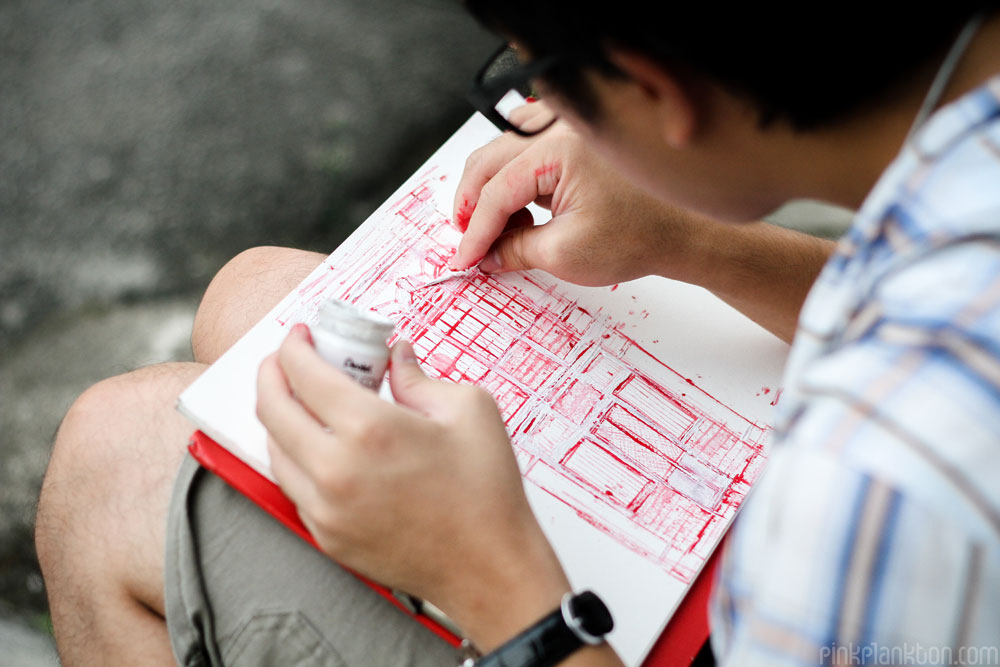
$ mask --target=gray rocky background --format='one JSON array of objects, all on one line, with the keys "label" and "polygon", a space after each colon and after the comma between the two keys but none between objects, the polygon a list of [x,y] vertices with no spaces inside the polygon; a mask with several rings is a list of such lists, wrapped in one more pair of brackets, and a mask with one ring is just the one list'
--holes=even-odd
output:
[{"label": "gray rocky background", "polygon": [[[6,0],[0,3],[0,524],[0,665],[49,665],[57,663],[49,636],[44,586],[35,561],[31,535],[35,501],[54,432],[73,398],[97,380],[149,363],[190,358],[188,338],[198,296],[219,266],[242,248],[280,243],[329,252],[455,129],[471,111],[461,99],[468,80],[498,41],[477,28],[454,0],[236,0],[157,2],[150,0]],[[831,236],[843,228],[844,212],[805,204],[781,211],[780,220]]]}]

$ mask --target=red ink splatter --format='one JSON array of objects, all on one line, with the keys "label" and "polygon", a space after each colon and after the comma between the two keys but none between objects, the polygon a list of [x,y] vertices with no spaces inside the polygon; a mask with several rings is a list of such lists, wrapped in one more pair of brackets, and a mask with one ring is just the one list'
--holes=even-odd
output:
[{"label": "red ink splatter", "polygon": [[619,286],[619,284],[615,284],[610,287],[610,291],[612,291],[612,292],[617,290]]},{"label": "red ink splatter", "polygon": [[770,403],[771,406],[776,406],[778,403],[782,393],[783,389],[779,388],[775,393],[775,395],[773,399]]}]

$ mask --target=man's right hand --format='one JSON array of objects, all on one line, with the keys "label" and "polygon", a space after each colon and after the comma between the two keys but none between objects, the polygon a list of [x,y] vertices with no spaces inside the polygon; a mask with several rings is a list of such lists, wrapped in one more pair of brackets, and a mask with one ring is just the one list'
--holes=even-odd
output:
[{"label": "man's right hand", "polygon": [[[655,273],[685,279],[684,264],[691,264],[690,242],[699,221],[693,214],[672,208],[625,181],[608,165],[565,123],[559,122],[537,138],[525,139],[509,132],[470,155],[456,193],[454,221],[465,234],[450,266],[462,270],[482,260],[478,268],[488,273],[538,268],[569,282],[591,286],[608,285]],[[526,207],[531,201],[551,210],[553,219],[536,227]],[[523,106],[518,112],[530,115],[543,102]]]},{"label": "man's right hand", "polygon": [[[563,122],[558,122],[536,138],[525,139],[509,133],[471,154],[456,193],[454,222],[465,232],[451,266],[461,270],[482,261],[478,268],[488,273],[538,268],[572,283],[591,286],[609,285],[653,274],[703,286],[787,342],[791,340],[801,305],[818,272],[833,250],[832,242],[760,222],[734,225],[715,221],[699,214],[670,206],[624,180],[579,135]],[[526,205],[533,202],[552,210],[552,220],[535,227]],[[540,102],[524,106],[515,113],[533,113]]]}]

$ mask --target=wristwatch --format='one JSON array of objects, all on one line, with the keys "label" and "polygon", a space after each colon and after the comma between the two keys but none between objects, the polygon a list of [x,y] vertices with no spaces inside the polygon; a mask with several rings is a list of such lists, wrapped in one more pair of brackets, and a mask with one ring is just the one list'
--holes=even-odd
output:
[{"label": "wristwatch", "polygon": [[590,590],[577,594],[568,593],[563,596],[560,607],[490,653],[476,659],[467,659],[461,667],[547,667],[556,665],[584,645],[600,645],[613,627],[613,620],[609,611],[601,599]]}]

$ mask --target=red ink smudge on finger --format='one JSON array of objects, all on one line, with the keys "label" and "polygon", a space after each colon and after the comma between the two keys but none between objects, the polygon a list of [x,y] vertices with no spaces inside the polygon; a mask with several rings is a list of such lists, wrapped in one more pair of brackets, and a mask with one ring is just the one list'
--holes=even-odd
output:
[{"label": "red ink smudge on finger", "polygon": [[557,169],[557,165],[553,163],[553,164],[544,165],[535,169],[534,174],[536,178],[538,178],[554,171]]},{"label": "red ink smudge on finger", "polygon": [[471,216],[475,209],[474,205],[471,205],[467,197],[454,215],[454,223],[463,234],[468,228]]}]

